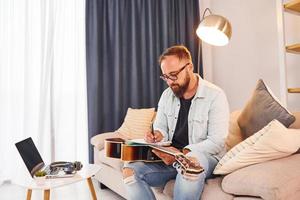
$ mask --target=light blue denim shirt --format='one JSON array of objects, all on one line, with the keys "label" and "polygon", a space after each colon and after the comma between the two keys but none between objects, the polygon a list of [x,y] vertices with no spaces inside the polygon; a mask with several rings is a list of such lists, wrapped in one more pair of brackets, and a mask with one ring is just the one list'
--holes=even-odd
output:
[{"label": "light blue denim shirt", "polygon": [[[229,109],[226,96],[222,89],[211,83],[203,79],[198,75],[198,81],[199,79],[197,92],[192,100],[188,116],[188,132],[189,144],[185,148],[192,150],[188,155],[194,156],[198,157],[199,153],[207,153],[219,159],[225,154],[225,141],[228,132],[229,118]],[[154,130],[160,131],[164,137],[163,141],[172,141],[177,121],[180,108],[180,101],[178,97],[176,97],[171,89],[167,88],[162,94],[158,104],[157,115],[154,124]]]}]

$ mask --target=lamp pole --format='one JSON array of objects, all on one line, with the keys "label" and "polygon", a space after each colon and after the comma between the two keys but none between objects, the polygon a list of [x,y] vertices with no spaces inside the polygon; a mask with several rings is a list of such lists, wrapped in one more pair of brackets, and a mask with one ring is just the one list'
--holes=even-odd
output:
[{"label": "lamp pole", "polygon": [[[197,71],[199,75],[201,75],[200,66],[204,67],[201,65],[203,65],[202,56],[202,41],[203,40],[199,39],[198,48],[198,58],[197,62],[198,60],[197,67]],[[202,78],[204,78],[204,74],[202,72]]]},{"label": "lamp pole", "polygon": [[[202,78],[204,78],[204,75],[202,71],[200,71],[200,66],[204,67],[203,66],[203,62],[202,58],[203,60],[202,47],[202,42],[201,38],[199,38],[198,49],[198,56],[197,71],[200,76],[202,72]],[[208,13],[212,14],[211,10],[208,8],[206,8],[203,13],[202,18],[200,16],[200,23],[202,22],[205,17],[206,12],[210,12]]]}]

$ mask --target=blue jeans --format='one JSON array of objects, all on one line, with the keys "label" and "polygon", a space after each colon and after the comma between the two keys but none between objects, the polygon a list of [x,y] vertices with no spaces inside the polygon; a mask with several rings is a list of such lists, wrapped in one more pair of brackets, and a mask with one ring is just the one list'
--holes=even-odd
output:
[{"label": "blue jeans", "polygon": [[168,166],[161,162],[151,163],[139,162],[125,163],[124,168],[131,168],[134,172],[134,176],[131,176],[124,179],[124,181],[128,196],[130,200],[154,200],[155,197],[150,187],[161,187],[165,185],[168,181],[172,179],[176,179],[174,189],[174,200],[199,200],[205,183],[205,179],[211,177],[213,171],[218,161],[217,159],[212,156],[206,154],[202,154],[198,159],[200,164],[204,168],[204,172],[202,172],[196,180],[191,180],[187,179],[172,166]]}]

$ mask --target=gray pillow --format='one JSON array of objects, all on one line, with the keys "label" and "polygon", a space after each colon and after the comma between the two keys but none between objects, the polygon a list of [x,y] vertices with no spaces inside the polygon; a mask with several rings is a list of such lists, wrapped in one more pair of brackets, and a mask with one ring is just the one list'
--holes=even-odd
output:
[{"label": "gray pillow", "polygon": [[240,115],[237,121],[239,126],[242,131],[243,138],[245,139],[255,133],[261,129],[274,119],[276,119],[282,123],[282,124],[288,128],[295,120],[295,118],[287,109],[283,107],[280,103],[272,94],[268,87],[264,83],[260,78],[250,100],[248,102]]}]

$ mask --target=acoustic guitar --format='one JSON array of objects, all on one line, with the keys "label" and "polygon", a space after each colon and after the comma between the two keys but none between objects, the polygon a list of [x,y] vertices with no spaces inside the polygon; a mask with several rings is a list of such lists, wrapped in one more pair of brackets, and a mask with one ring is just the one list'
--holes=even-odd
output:
[{"label": "acoustic guitar", "polygon": [[196,175],[204,171],[198,162],[192,161],[189,157],[185,156],[182,152],[178,152],[164,146],[158,146],[147,144],[127,144],[125,139],[119,138],[110,138],[105,140],[105,149],[107,157],[120,159],[123,161],[129,161],[133,162],[133,161],[156,162],[161,162],[162,160],[152,152],[152,149],[156,149],[158,150],[174,156],[177,163],[181,166],[182,174],[186,174],[190,176]]}]

